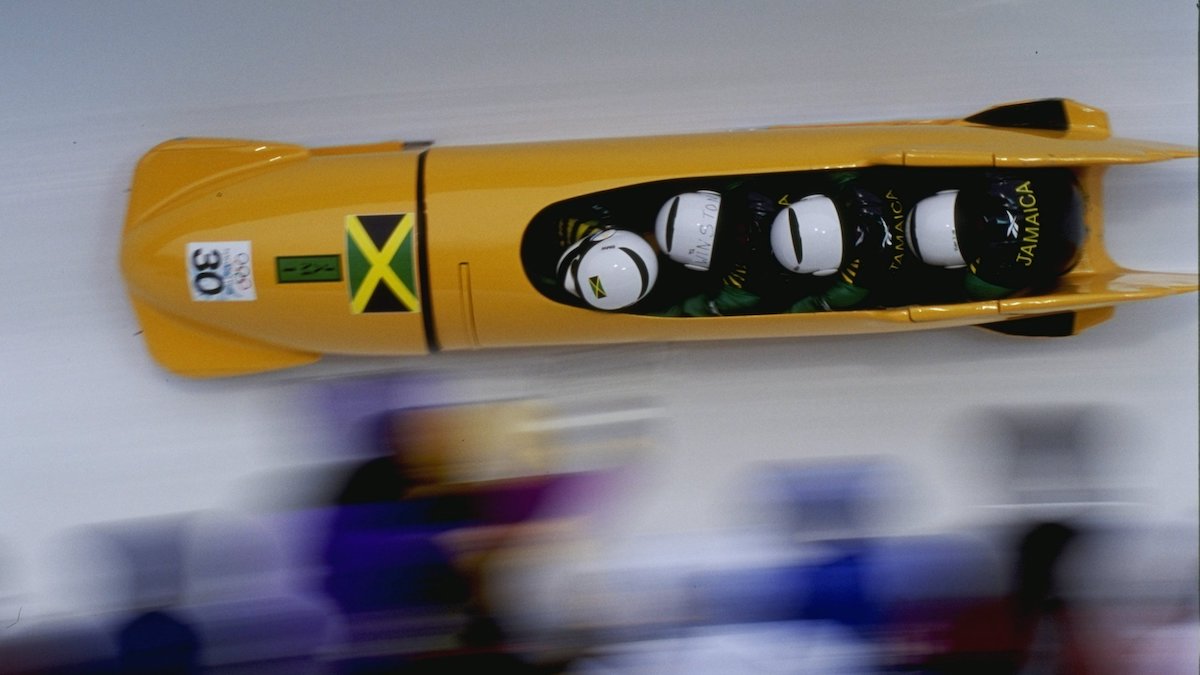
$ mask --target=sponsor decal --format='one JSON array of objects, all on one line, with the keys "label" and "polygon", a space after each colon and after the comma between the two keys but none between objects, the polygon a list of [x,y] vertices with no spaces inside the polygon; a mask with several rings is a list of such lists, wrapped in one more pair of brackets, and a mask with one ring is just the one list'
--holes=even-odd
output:
[{"label": "sponsor decal", "polygon": [[339,255],[314,255],[310,256],[282,256],[276,258],[277,281],[281,284],[288,283],[334,282],[342,280],[341,260]]},{"label": "sponsor decal", "polygon": [[889,270],[895,271],[902,267],[906,248],[905,241],[905,209],[902,202],[893,189],[889,189],[885,195],[887,202],[888,219],[890,218],[890,227],[885,230],[885,237],[884,246],[890,248],[892,252]]},{"label": "sponsor decal", "polygon": [[387,312],[419,312],[419,299],[415,290],[415,244],[413,237],[414,214],[348,215],[345,220],[348,274],[351,312],[355,314]]},{"label": "sponsor decal", "polygon": [[185,259],[189,289],[193,301],[252,301],[256,299],[256,291],[253,273],[250,241],[226,241],[221,242],[190,242],[186,244]]},{"label": "sponsor decal", "polygon": [[[1024,181],[1015,191],[1019,193],[1018,202],[1025,228],[1025,234],[1021,241],[1021,245],[1015,260],[1027,267],[1031,266],[1035,259],[1039,243],[1040,229],[1040,212],[1036,195],[1031,186],[1031,181]],[[1016,233],[1011,233],[1014,238]]]}]

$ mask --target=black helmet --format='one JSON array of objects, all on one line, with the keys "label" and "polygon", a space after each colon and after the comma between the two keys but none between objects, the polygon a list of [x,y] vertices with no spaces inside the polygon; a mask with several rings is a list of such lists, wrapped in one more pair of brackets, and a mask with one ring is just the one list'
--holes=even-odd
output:
[{"label": "black helmet", "polygon": [[1046,285],[1077,263],[1086,232],[1081,195],[1073,174],[1066,170],[990,171],[959,189],[940,192],[917,203],[907,218],[906,231],[910,246],[917,257],[928,264],[948,268],[967,266],[974,276],[990,285],[1012,292]]}]

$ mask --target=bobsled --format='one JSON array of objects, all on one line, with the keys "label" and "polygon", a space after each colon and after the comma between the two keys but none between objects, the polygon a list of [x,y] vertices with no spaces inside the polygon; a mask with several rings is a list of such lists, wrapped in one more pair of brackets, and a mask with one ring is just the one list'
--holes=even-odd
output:
[{"label": "bobsled", "polygon": [[[1197,290],[1197,275],[1124,269],[1112,260],[1103,245],[1102,176],[1106,167],[1197,156],[1194,148],[1111,137],[1105,112],[1069,100],[1053,99],[1003,104],[964,118],[813,126],[785,126],[704,134],[452,147],[398,142],[323,148],[244,140],[185,138],[165,142],[144,155],[134,173],[121,251],[121,268],[149,351],[162,366],[183,376],[210,377],[246,374],[309,364],[326,355],[419,355],[442,351],[549,345],[767,338],[890,332],[977,325],[1019,335],[1066,336],[1109,319],[1116,304]],[[795,177],[844,170],[942,171],[1053,170],[1069,172],[1078,185],[1085,234],[1073,265],[1044,287],[1006,297],[937,301],[808,313],[754,313],[726,316],[670,316],[648,311],[602,311],[578,301],[552,280],[559,252],[538,242],[555,237],[547,216],[564,205],[587,203],[593,197],[651,202],[672,193],[764,177]],[[652,211],[629,228],[647,234],[655,227]]]}]

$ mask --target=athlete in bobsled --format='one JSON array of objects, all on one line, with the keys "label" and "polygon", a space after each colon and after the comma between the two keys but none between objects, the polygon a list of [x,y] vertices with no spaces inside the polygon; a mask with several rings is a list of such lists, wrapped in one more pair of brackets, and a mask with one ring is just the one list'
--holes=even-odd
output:
[{"label": "athlete in bobsled", "polygon": [[681,193],[666,201],[656,217],[655,238],[661,251],[671,260],[694,272],[700,289],[660,313],[667,316],[718,316],[770,311],[770,298],[779,292],[782,280],[777,267],[771,259],[768,235],[771,220],[781,207],[779,198],[736,184],[723,194],[709,190]]},{"label": "athlete in bobsled", "polygon": [[914,256],[926,265],[947,270],[959,270],[960,288],[949,290],[966,299],[996,299],[1046,287],[1078,261],[1086,231],[1083,219],[1081,194],[1071,171],[1055,169],[1035,169],[1022,171],[987,171],[956,189],[940,191],[917,202],[906,218],[905,231]]},{"label": "athlete in bobsled", "polygon": [[658,276],[657,254],[647,241],[635,233],[601,224],[600,220],[571,220],[560,223],[560,235],[564,227],[579,238],[569,245],[560,257],[556,267],[556,278],[566,291],[592,308],[609,311],[625,309],[643,300],[654,286]]},{"label": "athlete in bobsled", "polygon": [[770,233],[771,250],[776,261],[791,273],[809,275],[821,281],[814,292],[790,304],[785,311],[799,313],[856,308],[865,304],[880,305],[905,304],[906,275],[909,255],[904,228],[905,203],[896,175],[865,175],[861,172],[840,172],[831,176],[830,185],[823,193],[809,195],[789,205],[774,218]]}]

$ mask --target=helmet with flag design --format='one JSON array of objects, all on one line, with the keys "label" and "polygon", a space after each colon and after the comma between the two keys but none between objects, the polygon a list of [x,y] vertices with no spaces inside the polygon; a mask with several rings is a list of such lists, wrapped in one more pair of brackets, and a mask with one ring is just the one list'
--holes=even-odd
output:
[{"label": "helmet with flag design", "polygon": [[658,263],[654,249],[641,237],[629,231],[613,229],[604,229],[595,232],[575,243],[562,254],[557,265],[557,275],[566,291],[582,300],[590,307],[609,311],[622,309],[637,303],[647,295],[657,279]]}]

